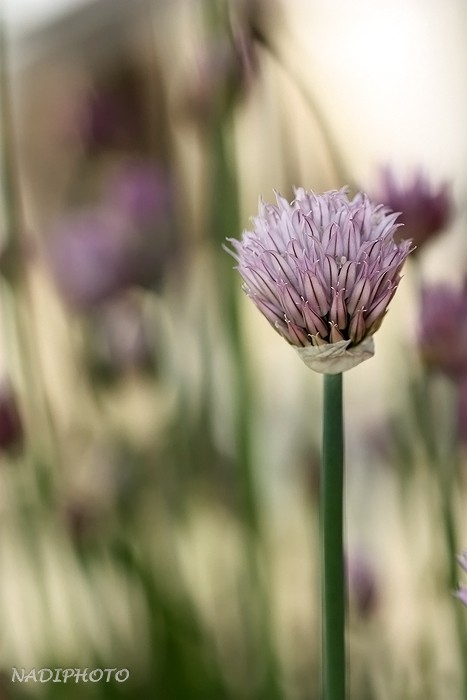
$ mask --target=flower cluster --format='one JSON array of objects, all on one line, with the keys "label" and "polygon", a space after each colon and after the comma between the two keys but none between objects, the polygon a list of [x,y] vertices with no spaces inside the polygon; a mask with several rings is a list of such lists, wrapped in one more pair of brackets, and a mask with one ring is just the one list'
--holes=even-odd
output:
[{"label": "flower cluster", "polygon": [[401,268],[411,249],[411,241],[394,242],[394,234],[397,229],[397,215],[384,206],[376,204],[360,193],[350,200],[346,188],[318,195],[297,187],[292,203],[277,193],[277,204],[259,203],[259,215],[253,219],[253,231],[244,231],[241,240],[229,239],[235,251],[230,251],[237,261],[237,268],[244,281],[244,290],[277,331],[292,345],[297,347],[306,364],[317,371],[336,373],[354,366],[373,354],[372,336],[379,327],[400,281]]},{"label": "flower cluster", "polygon": [[453,209],[453,203],[449,183],[443,183],[437,186],[431,183],[422,171],[416,171],[411,179],[404,183],[398,181],[390,168],[384,168],[381,175],[381,182],[377,197],[378,201],[383,202],[394,211],[400,212],[400,222],[404,224],[403,234],[412,240],[418,252],[426,243],[447,227],[452,217]]}]

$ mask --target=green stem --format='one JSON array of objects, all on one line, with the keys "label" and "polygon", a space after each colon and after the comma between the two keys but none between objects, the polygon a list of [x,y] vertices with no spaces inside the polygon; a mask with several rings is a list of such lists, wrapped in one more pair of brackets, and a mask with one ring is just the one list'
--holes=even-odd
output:
[{"label": "green stem", "polygon": [[[253,397],[252,392],[252,380],[249,369],[247,347],[241,328],[240,300],[237,288],[237,281],[233,274],[232,263],[224,252],[219,267],[218,283],[225,310],[225,329],[232,352],[232,370],[236,389],[234,422],[239,480],[239,497],[242,521],[245,525],[244,538],[245,563],[249,583],[248,587],[255,592],[258,616],[259,645],[264,654],[265,668],[263,694],[270,700],[279,700],[281,696],[279,673],[271,621],[271,605],[269,589],[258,562],[258,546],[261,547],[262,534],[260,494],[256,484],[253,459],[252,430]],[[213,132],[213,178],[216,188],[212,213],[212,237],[215,243],[218,235],[222,242],[230,235],[234,235],[240,228],[237,184],[235,176],[235,160],[232,139],[232,122],[225,118],[220,129]]]},{"label": "green stem", "polygon": [[[439,416],[435,409],[439,391],[433,384],[433,376],[425,373],[422,377],[422,392],[420,406],[422,417],[421,425],[429,463],[431,467],[440,499],[441,521],[448,561],[445,583],[445,592],[454,591],[458,585],[459,573],[455,555],[459,552],[456,517],[453,498],[459,487],[458,480],[459,466],[458,440],[456,432],[451,431],[456,424],[456,410],[459,389],[455,385],[449,397],[451,411],[448,412],[448,430],[444,429]],[[451,596],[451,604],[458,644],[462,660],[467,656],[467,632],[457,599]],[[460,662],[462,700],[467,700],[467,664]]]},{"label": "green stem", "polygon": [[346,695],[345,624],[345,602],[343,524],[344,457],[343,438],[342,374],[324,375],[323,453],[323,460],[321,494],[321,530],[322,576],[323,682],[324,700],[345,700]]}]

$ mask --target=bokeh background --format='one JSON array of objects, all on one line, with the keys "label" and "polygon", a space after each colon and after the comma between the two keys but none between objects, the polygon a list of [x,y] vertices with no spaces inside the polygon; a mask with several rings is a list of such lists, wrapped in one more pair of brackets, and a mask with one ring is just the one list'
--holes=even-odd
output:
[{"label": "bokeh background", "polygon": [[[462,1],[420,0],[60,0],[3,0],[0,166],[2,177],[0,462],[0,665],[2,698],[93,698],[183,700],[317,700],[320,696],[320,628],[318,527],[322,377],[309,371],[243,295],[233,259],[222,249],[227,237],[240,235],[256,211],[259,194],[271,201],[274,189],[291,198],[294,184],[320,191],[348,186],[385,200],[383,167],[389,167],[414,208],[421,237],[376,343],[376,357],[345,375],[346,439],[346,524],[349,676],[351,700],[459,700],[467,698],[467,612],[453,594],[463,574],[454,556],[467,545],[466,493],[467,383],[447,368],[454,347],[467,358],[467,299],[461,294],[460,308],[433,302],[422,290],[441,281],[459,291],[467,272],[467,8]],[[128,668],[128,682],[12,683],[12,668]],[[425,215],[438,207],[437,190],[446,197],[440,223],[433,227]],[[417,175],[432,188],[417,210],[423,187],[409,185]],[[429,333],[441,342],[435,354],[425,347]]]}]

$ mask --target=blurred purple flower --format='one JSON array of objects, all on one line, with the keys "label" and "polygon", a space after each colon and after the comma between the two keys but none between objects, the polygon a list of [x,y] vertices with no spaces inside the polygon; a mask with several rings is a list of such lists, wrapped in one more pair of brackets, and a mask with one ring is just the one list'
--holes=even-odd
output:
[{"label": "blurred purple flower", "polygon": [[48,252],[51,266],[56,283],[65,300],[73,307],[84,309],[101,303],[114,296],[128,285],[131,279],[131,271],[128,267],[129,259],[128,255],[131,238],[127,222],[108,210],[96,208],[77,212],[61,222],[52,236]]},{"label": "blurred purple flower", "polygon": [[467,375],[467,280],[459,289],[447,284],[440,283],[422,287],[418,340],[418,345],[422,360],[429,369],[445,374],[454,379]]},{"label": "blurred purple flower", "polygon": [[397,216],[384,206],[374,204],[362,193],[349,200],[346,188],[317,195],[298,187],[292,204],[277,193],[277,205],[267,204],[260,200],[259,213],[253,220],[253,231],[244,231],[241,240],[228,239],[235,251],[229,251],[237,261],[237,267],[244,281],[243,288],[274,328],[291,344],[296,347],[306,364],[317,371],[335,373],[351,368],[374,354],[372,336],[379,327],[400,281],[401,268],[411,249],[411,241],[393,242]]},{"label": "blurred purple flower", "polygon": [[372,567],[367,557],[360,552],[353,552],[351,555],[347,556],[345,561],[346,575],[350,601],[354,605],[356,610],[362,618],[366,618],[373,614],[378,604],[378,594],[376,578]]},{"label": "blurred purple flower", "polygon": [[20,416],[16,398],[8,381],[3,381],[0,387],[0,450],[7,451],[13,451],[21,446],[24,437],[22,420]]},{"label": "blurred purple flower", "polygon": [[177,242],[172,214],[172,196],[170,184],[165,173],[150,162],[140,161],[131,161],[124,163],[114,172],[106,186],[102,203],[94,208],[77,211],[60,222],[51,238],[48,249],[50,265],[58,287],[67,302],[75,308],[84,310],[107,301],[131,286],[154,286],[159,283],[168,264],[177,252]]},{"label": "blurred purple flower", "polygon": [[384,202],[391,210],[400,212],[399,222],[405,225],[400,233],[406,238],[411,238],[418,251],[427,242],[447,227],[451,220],[454,208],[450,184],[444,183],[436,186],[432,184],[422,171],[416,171],[410,180],[405,183],[399,182],[391,169],[387,167],[382,170],[380,187],[375,196],[378,201]]}]

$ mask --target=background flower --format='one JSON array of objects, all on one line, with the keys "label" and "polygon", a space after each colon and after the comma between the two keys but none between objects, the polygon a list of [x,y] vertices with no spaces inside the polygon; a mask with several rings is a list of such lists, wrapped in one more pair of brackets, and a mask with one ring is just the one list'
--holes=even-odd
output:
[{"label": "background flower", "polygon": [[76,309],[86,309],[109,300],[131,286],[157,287],[161,282],[168,264],[173,260],[178,251],[178,237],[172,214],[172,190],[166,173],[149,161],[129,160],[121,163],[112,171],[105,182],[102,200],[92,207],[77,210],[62,219],[57,225],[48,243],[48,257],[53,275],[60,291],[67,302]]},{"label": "background flower", "polygon": [[379,594],[374,568],[368,557],[361,551],[354,551],[346,556],[345,562],[347,583],[350,601],[354,606],[356,611],[362,618],[366,618],[372,615],[377,609]]},{"label": "background flower", "polygon": [[109,175],[104,184],[104,201],[111,209],[120,211],[121,215],[141,225],[160,224],[169,219],[172,209],[173,193],[169,175],[166,170],[149,160],[141,159],[127,159],[118,164]]},{"label": "background flower", "polygon": [[77,212],[61,221],[51,238],[48,250],[48,256],[55,281],[65,300],[73,307],[83,309],[103,302],[119,293],[130,282],[130,271],[128,267],[128,248],[132,237],[126,222],[107,209],[97,208]]},{"label": "background flower", "polygon": [[405,226],[398,234],[406,238],[410,238],[418,250],[434,237],[446,229],[452,218],[454,206],[450,187],[448,183],[437,184],[431,183],[426,175],[420,170],[416,170],[412,177],[405,182],[399,181],[391,168],[387,167],[382,170],[380,184],[374,196],[379,201],[383,202],[392,210],[400,213],[399,222]]},{"label": "background flower", "polygon": [[422,288],[418,337],[418,345],[422,360],[429,369],[440,372],[452,378],[463,376],[467,373],[467,282],[459,288],[443,283],[426,285]]},{"label": "background flower", "polygon": [[394,243],[397,216],[381,205],[374,204],[362,193],[350,200],[345,189],[318,195],[298,187],[292,204],[278,194],[276,205],[260,202],[259,215],[253,219],[253,231],[245,231],[240,241],[229,239],[234,248],[237,268],[244,280],[244,290],[277,331],[291,344],[299,347],[318,346],[346,341],[348,346],[356,346],[378,329],[399,283],[401,267],[410,250],[411,242]]}]

